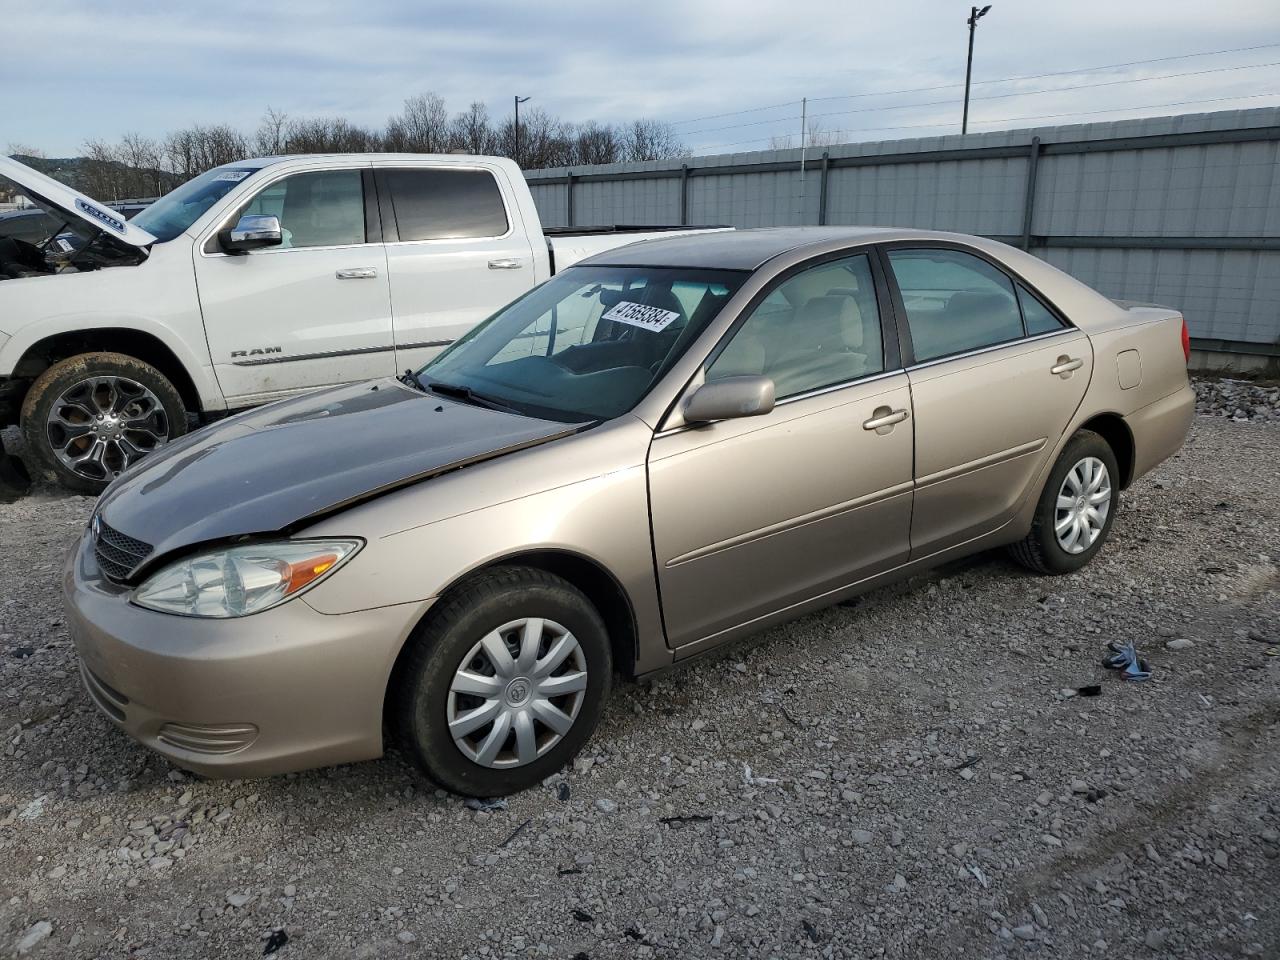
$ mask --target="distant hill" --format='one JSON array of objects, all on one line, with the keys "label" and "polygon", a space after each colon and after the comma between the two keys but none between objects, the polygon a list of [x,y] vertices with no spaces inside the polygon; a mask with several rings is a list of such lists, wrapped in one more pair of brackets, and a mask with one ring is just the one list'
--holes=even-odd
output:
[{"label": "distant hill", "polygon": [[[158,192],[153,185],[157,182],[157,171],[133,167],[117,161],[97,160],[85,157],[53,158],[14,155],[13,159],[94,198],[105,201],[155,196]],[[158,176],[165,179],[173,179],[171,174],[163,173]]]}]

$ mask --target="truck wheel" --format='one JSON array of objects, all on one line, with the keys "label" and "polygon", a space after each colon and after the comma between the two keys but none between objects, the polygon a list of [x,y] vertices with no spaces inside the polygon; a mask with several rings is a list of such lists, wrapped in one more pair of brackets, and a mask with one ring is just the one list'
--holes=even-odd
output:
[{"label": "truck wheel", "polygon": [[503,796],[534,786],[572,760],[597,725],[606,703],[612,675],[611,651],[605,625],[588,599],[570,583],[543,570],[513,566],[496,568],[460,585],[439,601],[413,637],[392,691],[395,723],[405,750],[434,782],[458,794],[483,797]]},{"label": "truck wheel", "polygon": [[177,390],[163,374],[149,364],[122,354],[103,352],[78,355],[56,362],[38,377],[27,392],[21,411],[22,429],[32,464],[49,479],[78,492],[98,495],[120,473],[155,449],[186,432],[186,408]]}]

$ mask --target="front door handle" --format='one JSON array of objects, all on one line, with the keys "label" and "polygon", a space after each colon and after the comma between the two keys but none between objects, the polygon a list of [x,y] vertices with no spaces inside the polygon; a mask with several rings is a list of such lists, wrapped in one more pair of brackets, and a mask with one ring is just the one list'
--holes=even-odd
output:
[{"label": "front door handle", "polygon": [[505,270],[520,269],[524,261],[518,258],[500,258],[488,261],[488,268],[491,270]]},{"label": "front door handle", "polygon": [[1074,371],[1082,367],[1084,362],[1082,358],[1071,358],[1064,355],[1059,357],[1055,365],[1050,370],[1051,374],[1063,377],[1064,379]]},{"label": "front door handle", "polygon": [[350,279],[371,279],[377,277],[377,269],[373,267],[361,267],[359,268],[350,268],[337,270],[335,274],[336,278],[341,280]]},{"label": "front door handle", "polygon": [[887,407],[880,407],[875,410],[872,418],[862,422],[863,429],[870,431],[882,431],[886,433],[895,425],[906,420],[910,413],[905,409],[893,410]]}]

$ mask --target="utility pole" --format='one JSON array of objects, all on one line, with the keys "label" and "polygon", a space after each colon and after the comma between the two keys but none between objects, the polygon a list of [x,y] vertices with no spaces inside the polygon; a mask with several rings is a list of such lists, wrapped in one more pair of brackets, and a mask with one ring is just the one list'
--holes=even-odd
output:
[{"label": "utility pole", "polygon": [[514,98],[514,128],[513,158],[518,165],[520,165],[520,141],[519,108],[520,104],[526,102],[532,98],[528,97],[521,97],[517,95]]},{"label": "utility pole", "polygon": [[807,148],[807,98],[802,98],[801,135],[801,156],[800,167],[801,181],[803,184],[805,171],[805,160]]},{"label": "utility pole", "polygon": [[975,6],[971,8],[971,14],[967,21],[969,30],[968,47],[962,123],[962,135],[967,134],[967,124],[969,108],[970,88],[974,43],[974,37],[977,21],[988,13],[991,8],[990,3],[980,9]]},{"label": "utility pole", "polygon": [[804,220],[805,192],[805,164],[807,148],[807,97],[802,98],[801,133],[800,186],[800,202],[799,219],[802,224]]}]

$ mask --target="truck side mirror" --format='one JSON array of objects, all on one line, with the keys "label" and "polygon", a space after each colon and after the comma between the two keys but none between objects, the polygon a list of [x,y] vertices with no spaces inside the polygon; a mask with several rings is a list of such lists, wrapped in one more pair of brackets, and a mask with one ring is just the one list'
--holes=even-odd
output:
[{"label": "truck side mirror", "polygon": [[273,215],[246,215],[241,217],[234,227],[220,232],[218,236],[219,244],[224,251],[231,253],[241,253],[260,248],[280,245],[282,241],[282,229],[278,218]]}]

